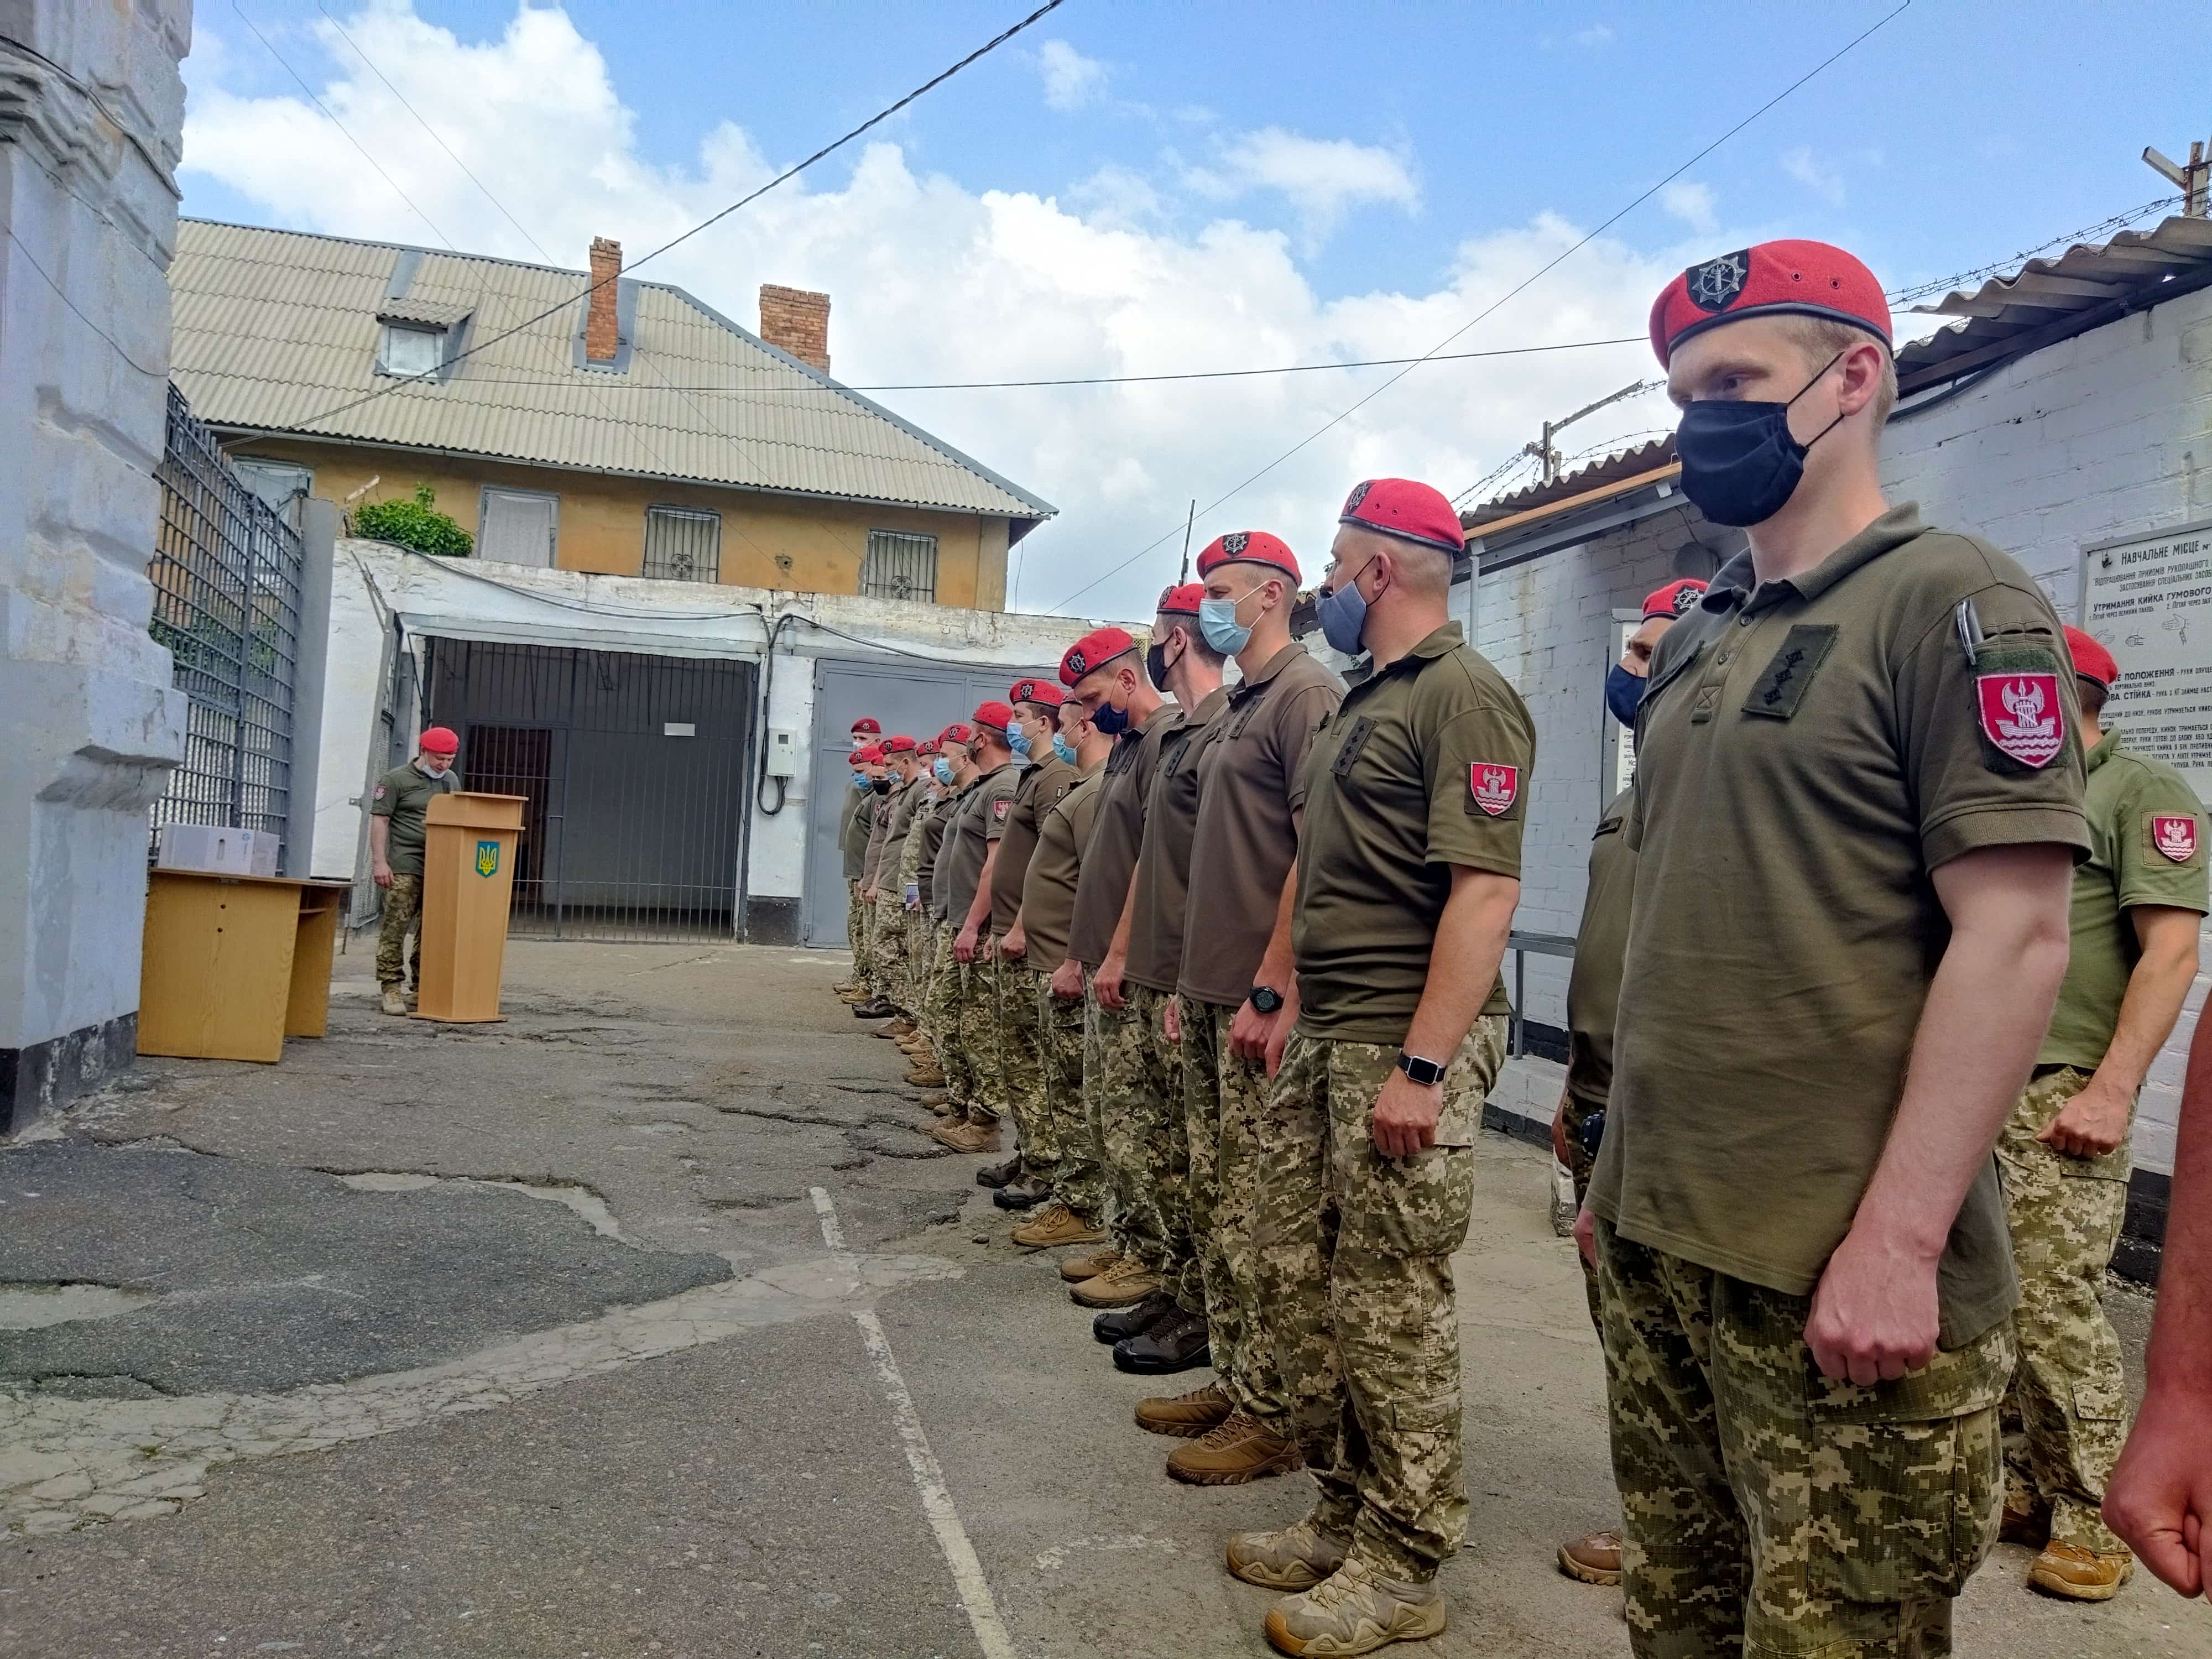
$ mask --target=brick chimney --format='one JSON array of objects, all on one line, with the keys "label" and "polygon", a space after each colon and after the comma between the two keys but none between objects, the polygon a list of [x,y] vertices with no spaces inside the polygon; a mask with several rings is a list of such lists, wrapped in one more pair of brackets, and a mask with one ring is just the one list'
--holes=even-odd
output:
[{"label": "brick chimney", "polygon": [[590,246],[590,274],[592,285],[588,296],[585,340],[586,362],[595,363],[611,363],[617,358],[618,347],[617,279],[622,268],[623,252],[619,241],[595,237]]},{"label": "brick chimney", "polygon": [[760,335],[768,343],[827,374],[830,366],[827,339],[830,300],[827,294],[763,283],[759,291]]}]

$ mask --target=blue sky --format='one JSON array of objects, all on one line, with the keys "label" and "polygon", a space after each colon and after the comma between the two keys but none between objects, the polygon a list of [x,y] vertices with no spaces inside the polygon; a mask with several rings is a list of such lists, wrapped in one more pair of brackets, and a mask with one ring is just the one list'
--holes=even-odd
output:
[{"label": "blue sky", "polygon": [[[1895,6],[1888,4],[1539,7],[1164,5],[1076,0],[878,131],[871,160],[847,151],[665,271],[747,323],[757,281],[798,280],[831,289],[837,371],[854,380],[1148,370],[1419,352]],[[1894,288],[1987,264],[2166,192],[2137,155],[2146,143],[2178,155],[2205,119],[2202,9],[1915,2],[1875,35],[1460,342],[1468,347],[1635,331],[1656,277],[1688,259],[1770,234],[1812,235],[1851,246]],[[332,12],[561,263],[580,264],[586,234],[621,234],[632,249],[851,125],[1012,21],[1021,5],[764,7],[577,0],[520,35],[512,3],[330,3]],[[1370,371],[1279,395],[1193,393],[1176,403],[1083,394],[910,394],[895,404],[1065,509],[1033,542],[1021,604],[1039,609],[1283,450],[1378,381]],[[184,179],[185,212],[432,243],[437,240],[305,100],[228,4],[199,8]],[[1522,427],[1647,372],[1649,356],[1628,348],[1534,371],[1424,369],[1226,510],[1214,531],[1273,521],[1318,551],[1321,510],[1360,469],[1426,471],[1455,490],[1507,456]],[[457,243],[535,258],[337,40],[311,0],[242,0],[246,12]],[[1589,429],[1594,441],[1666,424],[1664,404],[1647,398]],[[1076,608],[1155,591],[1158,561],[1147,561]],[[456,76],[437,30],[482,55]]]}]

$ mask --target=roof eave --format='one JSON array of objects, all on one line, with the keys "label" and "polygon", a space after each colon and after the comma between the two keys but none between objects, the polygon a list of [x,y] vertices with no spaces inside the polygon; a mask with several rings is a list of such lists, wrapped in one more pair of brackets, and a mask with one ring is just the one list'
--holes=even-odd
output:
[{"label": "roof eave", "polygon": [[1469,530],[1467,538],[1484,572],[1510,567],[1683,504],[1679,490],[1680,463],[1675,462]]}]

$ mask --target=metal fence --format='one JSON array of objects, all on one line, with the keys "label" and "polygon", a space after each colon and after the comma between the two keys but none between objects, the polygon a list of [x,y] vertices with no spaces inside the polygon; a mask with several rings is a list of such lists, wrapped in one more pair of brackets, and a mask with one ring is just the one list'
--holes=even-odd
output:
[{"label": "metal fence", "polygon": [[208,824],[287,834],[293,766],[293,719],[299,672],[303,558],[301,536],[253,492],[224,458],[216,439],[173,384],[168,390],[167,443],[161,468],[158,546],[149,572],[155,590],[150,632],[174,657],[174,684],[190,700],[185,755],[151,815],[155,833],[163,823]]}]

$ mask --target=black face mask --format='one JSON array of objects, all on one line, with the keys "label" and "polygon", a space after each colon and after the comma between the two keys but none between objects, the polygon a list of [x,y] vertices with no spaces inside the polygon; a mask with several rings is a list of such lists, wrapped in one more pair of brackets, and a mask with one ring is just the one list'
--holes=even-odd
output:
[{"label": "black face mask", "polygon": [[1146,664],[1148,677],[1155,689],[1165,691],[1169,665],[1165,659],[1164,641],[1152,645],[1146,653]]},{"label": "black face mask", "polygon": [[872,781],[872,786],[875,793],[881,794],[888,794],[892,786],[892,781],[888,778],[881,778]]},{"label": "black face mask", "polygon": [[1787,410],[1822,379],[1844,354],[1839,352],[1787,403],[1704,398],[1685,407],[1675,434],[1683,491],[1709,520],[1740,528],[1761,523],[1782,510],[1802,477],[1803,460],[1809,447],[1840,422],[1841,416],[1806,443],[1798,443],[1789,428]]}]

